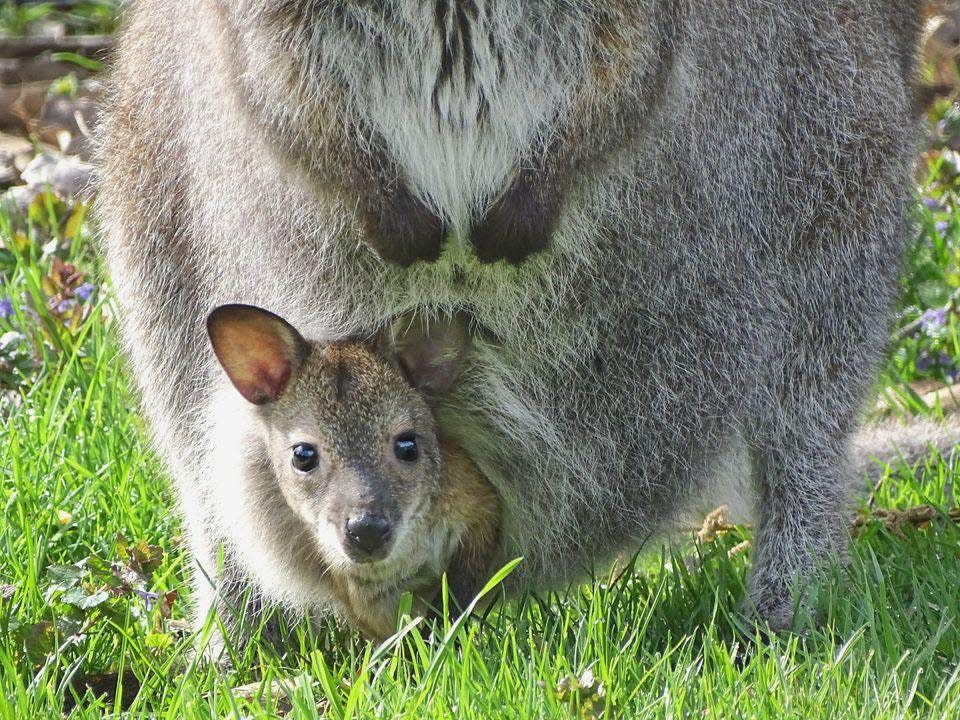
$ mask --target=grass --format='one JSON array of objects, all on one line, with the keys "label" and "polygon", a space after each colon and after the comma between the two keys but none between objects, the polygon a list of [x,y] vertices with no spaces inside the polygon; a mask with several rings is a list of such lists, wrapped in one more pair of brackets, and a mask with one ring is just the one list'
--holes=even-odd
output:
[{"label": "grass", "polygon": [[43,29],[44,25],[57,24],[70,34],[80,34],[109,33],[115,31],[120,12],[121,0],[78,0],[72,3],[59,3],[55,2],[3,0],[0,4],[0,36],[19,36],[31,34]]},{"label": "grass", "polygon": [[[0,381],[6,394],[0,402],[0,695],[0,719],[129,717],[136,718],[396,717],[517,718],[960,718],[960,529],[947,519],[901,533],[871,523],[855,539],[848,568],[834,568],[811,590],[822,624],[791,635],[768,637],[736,615],[751,554],[736,549],[751,533],[740,527],[703,544],[687,540],[564,593],[529,597],[497,607],[484,619],[438,630],[430,640],[415,629],[378,649],[330,622],[317,630],[297,625],[282,657],[256,638],[225,670],[200,661],[190,650],[209,634],[209,624],[195,634],[183,629],[190,598],[180,524],[162,467],[151,452],[118,356],[109,287],[85,294],[80,287],[101,281],[83,208],[41,195],[26,215],[0,209],[0,301],[8,297],[12,314],[0,320]],[[932,155],[923,191],[937,200],[918,208],[921,231],[907,267],[901,312],[904,324],[950,299],[960,284],[956,266],[960,241],[953,180],[939,170]],[[956,314],[930,323],[892,347],[880,389],[918,402],[904,382],[951,376],[960,351]],[[919,468],[891,468],[874,499],[878,508],[905,508],[926,503],[945,509],[953,506],[958,465],[933,457]],[[75,682],[104,672],[111,694],[97,698]],[[113,704],[118,679],[128,690]]]}]

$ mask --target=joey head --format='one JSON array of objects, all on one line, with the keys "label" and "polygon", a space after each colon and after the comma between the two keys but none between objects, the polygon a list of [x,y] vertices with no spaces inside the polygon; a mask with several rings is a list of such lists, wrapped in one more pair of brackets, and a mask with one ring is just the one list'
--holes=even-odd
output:
[{"label": "joey head", "polygon": [[445,571],[456,602],[464,608],[482,584],[499,537],[499,503],[496,493],[461,449],[439,436],[430,407],[454,380],[469,337],[461,317],[428,325],[406,318],[396,324],[397,335],[370,341],[310,342],[281,317],[249,305],[224,305],[211,312],[207,325],[214,352],[233,386],[247,402],[258,432],[244,450],[262,457],[304,539],[333,600],[348,620],[370,637],[381,639],[393,632],[400,595],[408,590],[418,596],[420,611],[433,599]]}]

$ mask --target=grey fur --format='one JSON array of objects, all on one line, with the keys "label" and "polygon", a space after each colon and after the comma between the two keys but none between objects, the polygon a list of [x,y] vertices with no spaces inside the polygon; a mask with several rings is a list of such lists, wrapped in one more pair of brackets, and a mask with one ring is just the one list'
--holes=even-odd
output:
[{"label": "grey fur", "polygon": [[[138,0],[121,41],[106,124],[100,209],[108,260],[121,305],[125,342],[160,449],[171,465],[199,563],[210,564],[221,537],[211,525],[206,413],[216,367],[202,337],[206,312],[225,301],[269,306],[314,339],[368,334],[411,308],[428,316],[467,309],[481,329],[464,379],[439,415],[440,425],[473,457],[500,492],[506,510],[502,557],[525,556],[514,587],[564,584],[667,526],[705,489],[731,449],[748,448],[761,509],[750,597],[764,617],[780,628],[792,621],[791,579],[808,576],[830,551],[842,551],[850,441],[885,341],[905,237],[914,134],[912,82],[920,3],[898,0],[692,1],[476,0],[452,4],[402,0],[199,0],[190,13],[172,0]],[[538,227],[555,228],[548,249],[518,264],[478,262],[469,228],[501,205],[529,222],[510,241],[520,243]],[[399,268],[377,254],[405,263],[435,255],[436,222],[421,231],[414,223],[434,215],[448,228],[441,259]],[[533,237],[526,251],[484,250],[516,261],[542,245]],[[515,167],[520,196],[503,205]],[[224,586],[246,584],[227,567]],[[408,246],[391,248],[392,226]]]}]

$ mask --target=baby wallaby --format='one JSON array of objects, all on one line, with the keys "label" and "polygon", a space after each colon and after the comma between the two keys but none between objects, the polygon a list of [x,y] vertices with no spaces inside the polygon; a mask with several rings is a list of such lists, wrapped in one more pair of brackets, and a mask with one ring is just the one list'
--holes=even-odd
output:
[{"label": "baby wallaby", "polygon": [[446,571],[451,596],[463,608],[480,589],[499,541],[501,512],[498,494],[462,450],[440,436],[431,407],[455,381],[470,338],[462,316],[429,324],[407,318],[397,319],[392,329],[371,341],[312,342],[279,316],[257,307],[236,304],[217,307],[208,317],[207,329],[215,354],[236,390],[255,407],[260,447],[286,503],[304,528],[330,596],[349,622],[372,639],[381,639],[393,633],[401,594],[412,591],[422,611],[435,598],[442,574]]}]

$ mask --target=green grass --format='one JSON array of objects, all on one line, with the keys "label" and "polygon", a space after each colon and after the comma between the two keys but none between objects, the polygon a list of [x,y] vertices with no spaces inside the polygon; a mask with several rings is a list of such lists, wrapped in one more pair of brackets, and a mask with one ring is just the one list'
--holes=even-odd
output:
[{"label": "green grass", "polygon": [[[97,277],[99,264],[78,210],[41,197],[25,219],[0,209],[0,299],[9,295],[17,314],[0,322],[0,333],[20,332],[0,355],[0,378],[7,393],[0,406],[0,585],[0,697],[0,719],[61,717],[73,705],[72,717],[228,718],[251,717],[396,717],[946,718],[960,717],[960,529],[947,519],[899,534],[874,523],[856,538],[849,567],[833,571],[812,588],[822,625],[779,637],[764,636],[737,615],[751,552],[729,552],[751,533],[739,528],[698,546],[692,538],[563,594],[529,597],[426,639],[417,629],[378,649],[331,623],[318,630],[297,626],[282,657],[256,638],[226,671],[197,660],[190,647],[203,641],[209,626],[196,636],[180,629],[190,603],[185,550],[179,542],[180,525],[162,468],[150,450],[118,357],[110,293],[105,289],[70,307],[50,310],[49,296],[71,294],[79,278],[60,283],[51,273],[56,255]],[[945,207],[920,211],[923,229],[905,279],[903,322],[954,293],[958,240],[952,188],[928,181]],[[877,508],[904,508],[924,503],[951,508],[958,467],[933,457],[923,468],[893,468],[875,495]],[[916,370],[922,353],[957,353],[955,317],[943,326],[907,339],[893,348],[884,376],[888,384],[944,374],[947,366]],[[72,679],[109,672],[140,693],[124,693],[125,709],[105,698],[77,694]],[[105,561],[113,561],[151,592],[177,591],[170,619],[117,581]],[[257,681],[270,688],[273,680],[286,688],[286,700],[232,690]],[[118,536],[159,546],[131,549]],[[62,567],[87,560],[80,572]]]},{"label": "green grass", "polygon": [[0,5],[0,35],[17,36],[32,34],[41,29],[44,23],[59,23],[69,34],[84,34],[109,33],[115,31],[120,11],[120,0],[80,0],[68,7],[61,7],[55,2],[15,2],[11,0],[1,0]]}]

